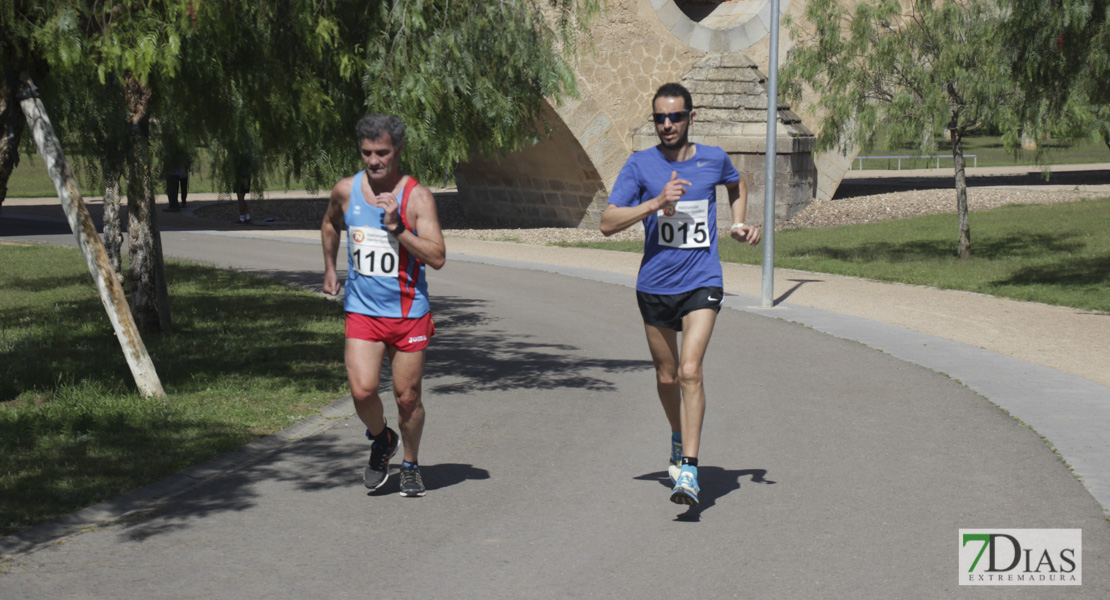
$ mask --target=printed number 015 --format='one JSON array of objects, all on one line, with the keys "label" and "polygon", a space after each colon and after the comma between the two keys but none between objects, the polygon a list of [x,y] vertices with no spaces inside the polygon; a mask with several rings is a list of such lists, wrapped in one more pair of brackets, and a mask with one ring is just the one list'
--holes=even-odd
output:
[{"label": "printed number 015", "polygon": [[[661,224],[660,233],[662,239],[666,244],[673,244],[676,232],[674,225],[670,222],[664,220]],[[708,237],[708,233],[704,222],[696,222],[694,229],[694,236],[693,243],[700,244],[704,243]],[[682,237],[680,245],[684,245],[689,243],[689,223],[684,223],[677,228]]]}]

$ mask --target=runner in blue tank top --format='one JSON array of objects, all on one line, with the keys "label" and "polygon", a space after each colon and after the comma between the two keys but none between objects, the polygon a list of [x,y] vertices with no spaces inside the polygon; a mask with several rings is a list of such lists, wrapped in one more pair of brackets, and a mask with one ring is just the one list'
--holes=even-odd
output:
[{"label": "runner in blue tank top", "polygon": [[[426,280],[424,276],[424,264],[409,252],[384,225],[384,209],[365,200],[361,191],[365,170],[355,174],[351,187],[349,203],[344,218],[348,236],[348,267],[344,305],[347,312],[379,317],[402,318],[418,318],[429,312]],[[409,198],[419,182],[407,175],[407,181],[400,196],[398,214],[403,216]],[[416,228],[408,228],[414,236],[420,237]]]},{"label": "runner in blue tank top", "polygon": [[[398,169],[403,146],[404,126],[398,117],[386,115],[370,115],[357,122],[356,133],[365,170],[339,181],[333,188],[321,229],[325,268],[323,292],[338,295],[340,287],[336,266],[341,230],[347,229],[348,273],[344,305],[346,313],[345,362],[354,405],[371,442],[371,454],[363,477],[366,488],[379,489],[388,479],[389,461],[402,440],[404,444],[400,489],[403,496],[420,497],[426,493],[418,463],[418,453],[425,417],[421,384],[428,341],[435,332],[428,303],[425,265],[438,269],[445,263],[446,251],[433,197],[429,190]],[[400,435],[387,426],[378,390],[383,360],[388,355],[391,364]]]},{"label": "runner in blue tank top", "polygon": [[[747,185],[721,148],[689,142],[688,134],[696,115],[690,94],[682,85],[672,83],[661,86],[653,99],[653,117],[660,145],[631,155],[617,177],[601,220],[601,231],[608,236],[642,221],[645,232],[645,248],[637,282],[637,298],[656,372],[658,394],[672,430],[668,471],[673,484],[671,501],[696,507],[698,500],[697,470],[701,431],[706,404],[701,366],[724,294],[717,244],[716,186],[723,184],[727,190],[732,215],[731,238],[754,245],[761,239],[759,228],[743,223],[747,200]],[[683,332],[680,347],[677,332]]]}]

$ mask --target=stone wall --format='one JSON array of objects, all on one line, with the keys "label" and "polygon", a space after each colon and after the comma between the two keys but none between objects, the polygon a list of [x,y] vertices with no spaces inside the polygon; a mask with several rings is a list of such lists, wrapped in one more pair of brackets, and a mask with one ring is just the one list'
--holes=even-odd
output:
[{"label": "stone wall", "polygon": [[590,210],[604,190],[599,174],[578,140],[550,106],[544,119],[553,129],[549,138],[540,144],[508,156],[472,160],[456,169],[456,180],[469,220],[479,219],[493,227],[576,227],[590,220]]},{"label": "stone wall", "polygon": [[[655,89],[666,82],[681,81],[690,88],[699,111],[691,139],[725,148],[748,183],[748,219],[761,223],[764,185],[767,99],[764,76],[741,48],[759,41],[765,34],[770,12],[757,1],[738,2],[750,18],[722,33],[694,23],[670,0],[609,0],[603,21],[592,28],[589,43],[580,46],[577,73],[579,97],[548,109],[544,119],[551,133],[534,147],[502,157],[474,158],[455,172],[466,216],[500,227],[597,227],[611,186],[629,154],[658,142],[648,118]],[[786,219],[814,198],[818,174],[811,155],[813,136],[789,109],[780,106],[776,154],[776,214]]]}]

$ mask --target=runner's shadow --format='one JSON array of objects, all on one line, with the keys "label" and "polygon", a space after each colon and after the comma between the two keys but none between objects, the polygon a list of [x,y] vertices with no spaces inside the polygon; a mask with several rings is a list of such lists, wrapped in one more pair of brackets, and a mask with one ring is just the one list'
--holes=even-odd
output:
[{"label": "runner's shadow", "polygon": [[[491,477],[487,470],[478,468],[468,464],[446,463],[442,464],[420,465],[422,478],[428,492],[460,484],[469,480],[487,480]],[[400,493],[400,465],[391,465],[389,478],[381,488],[369,491],[367,495],[372,496],[379,496]]]},{"label": "runner's shadow", "polygon": [[[698,482],[700,486],[699,499],[699,506],[691,507],[684,513],[677,515],[675,520],[697,522],[700,518],[701,513],[715,505],[717,499],[741,488],[741,478],[749,477],[751,483],[757,483],[773,485],[778,482],[766,479],[767,471],[763,469],[732,470],[714,466],[699,466],[698,471]],[[656,481],[669,490],[672,486],[667,472],[653,472],[633,478],[645,481]]]}]

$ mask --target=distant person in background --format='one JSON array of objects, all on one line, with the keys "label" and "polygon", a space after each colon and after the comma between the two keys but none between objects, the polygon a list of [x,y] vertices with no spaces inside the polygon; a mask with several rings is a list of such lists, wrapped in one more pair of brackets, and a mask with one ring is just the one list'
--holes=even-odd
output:
[{"label": "distant person in background", "polygon": [[[162,176],[166,183],[166,188],[168,199],[168,207],[163,209],[166,212],[178,212],[185,207],[187,199],[190,169],[191,165],[191,156],[175,144],[170,143],[165,151]],[[177,198],[180,189],[180,204]]]},{"label": "distant person in background", "polygon": [[243,153],[239,155],[236,170],[236,177],[234,187],[234,191],[236,195],[239,214],[237,223],[241,225],[251,225],[252,223],[248,205],[245,198],[251,189],[251,181],[253,172],[251,155],[247,153]]}]

